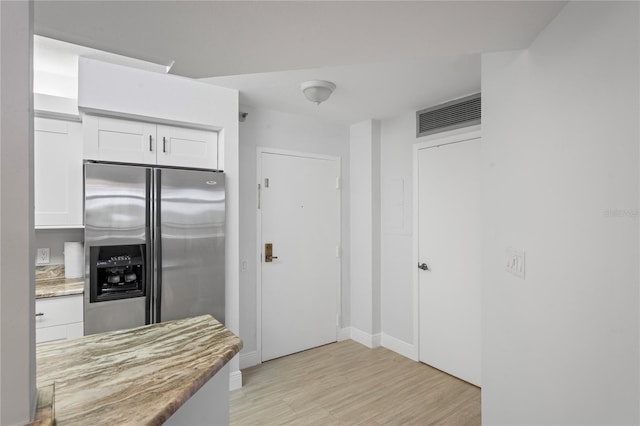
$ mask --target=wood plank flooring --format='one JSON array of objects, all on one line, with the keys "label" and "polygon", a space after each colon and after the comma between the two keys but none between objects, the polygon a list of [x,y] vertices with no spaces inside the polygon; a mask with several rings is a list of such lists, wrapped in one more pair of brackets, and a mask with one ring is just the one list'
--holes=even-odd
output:
[{"label": "wood plank flooring", "polygon": [[232,426],[267,425],[451,425],[469,426],[481,424],[480,407],[480,389],[426,365],[412,361],[382,347],[369,349],[351,340],[347,340],[274,360],[243,370],[244,387],[231,393],[230,422]]}]

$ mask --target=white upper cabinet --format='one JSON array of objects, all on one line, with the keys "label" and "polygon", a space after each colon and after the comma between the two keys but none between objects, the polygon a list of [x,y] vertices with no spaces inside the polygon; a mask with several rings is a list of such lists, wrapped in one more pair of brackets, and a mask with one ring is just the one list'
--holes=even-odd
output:
[{"label": "white upper cabinet", "polygon": [[157,164],[162,165],[178,166],[200,168],[211,168],[218,169],[217,154],[217,133],[215,132],[183,128],[164,125],[157,125],[157,131],[158,141]]},{"label": "white upper cabinet", "polygon": [[40,118],[34,118],[34,185],[35,227],[81,227],[83,223],[83,194],[82,123]]},{"label": "white upper cabinet", "polygon": [[191,129],[165,125],[159,125],[135,121],[95,116],[85,115],[83,122],[84,126],[84,158],[90,160],[157,165],[214,169],[218,169],[218,141],[216,132]]},{"label": "white upper cabinet", "polygon": [[155,164],[156,158],[156,126],[148,123],[85,115],[83,122],[84,132],[84,155],[85,159],[104,161],[151,164]]}]

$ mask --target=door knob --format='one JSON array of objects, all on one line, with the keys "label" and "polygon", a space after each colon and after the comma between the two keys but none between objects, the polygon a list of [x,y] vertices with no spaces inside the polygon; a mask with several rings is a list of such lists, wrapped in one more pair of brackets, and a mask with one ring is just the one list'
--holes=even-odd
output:
[{"label": "door knob", "polygon": [[418,266],[418,268],[422,270],[429,271],[428,265],[425,263],[419,263]]},{"label": "door knob", "polygon": [[265,262],[268,263],[272,262],[273,259],[278,259],[278,257],[277,256],[273,256],[272,253],[273,248],[272,247],[272,243],[265,243]]}]

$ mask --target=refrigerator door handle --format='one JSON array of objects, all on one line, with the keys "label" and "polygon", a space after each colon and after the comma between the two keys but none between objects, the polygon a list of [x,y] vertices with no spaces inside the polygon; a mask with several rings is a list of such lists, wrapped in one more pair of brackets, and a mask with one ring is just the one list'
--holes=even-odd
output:
[{"label": "refrigerator door handle", "polygon": [[154,287],[155,308],[154,323],[162,322],[161,317],[162,283],[162,246],[161,221],[162,217],[161,204],[161,169],[155,169],[154,182],[154,195],[153,199],[154,207],[154,264],[153,262],[155,289]]},{"label": "refrigerator door handle", "polygon": [[145,227],[146,243],[146,264],[148,269],[145,272],[146,299],[145,308],[145,323],[150,325],[153,321],[152,303],[153,297],[153,273],[151,270],[153,256],[152,237],[151,233],[153,224],[152,217],[152,212],[153,208],[152,201],[152,169],[145,169],[146,181],[146,204],[145,208],[146,212],[146,223]]}]

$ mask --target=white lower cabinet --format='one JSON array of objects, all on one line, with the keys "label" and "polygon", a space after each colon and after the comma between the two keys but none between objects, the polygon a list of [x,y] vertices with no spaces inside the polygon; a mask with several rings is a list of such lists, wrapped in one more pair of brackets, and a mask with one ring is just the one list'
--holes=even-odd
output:
[{"label": "white lower cabinet", "polygon": [[35,310],[36,314],[36,343],[40,343],[82,337],[84,333],[83,322],[83,295],[62,296],[40,299],[36,299]]},{"label": "white lower cabinet", "polygon": [[210,169],[219,169],[218,156],[218,136],[216,132],[106,117],[85,115],[83,121],[84,145],[84,158],[89,160],[156,165]]}]

